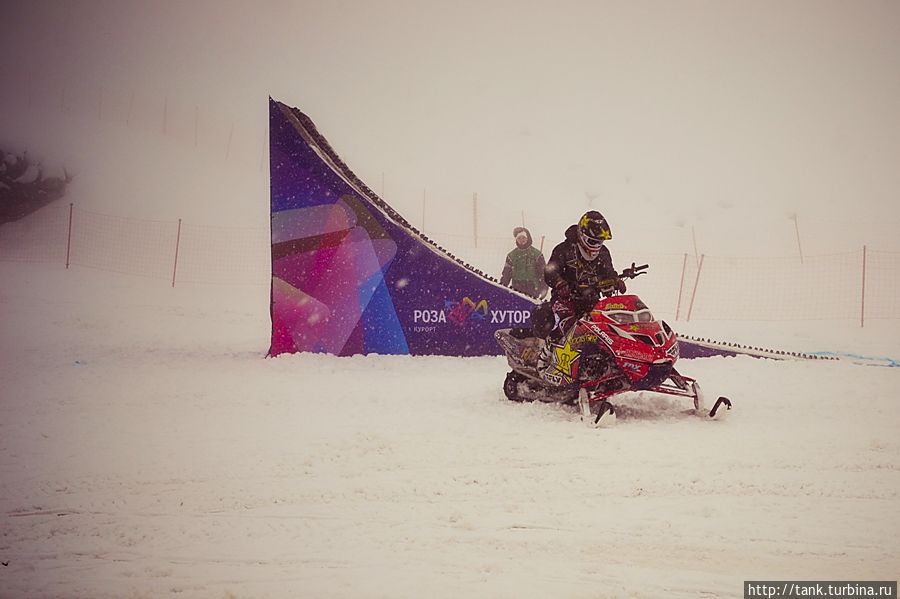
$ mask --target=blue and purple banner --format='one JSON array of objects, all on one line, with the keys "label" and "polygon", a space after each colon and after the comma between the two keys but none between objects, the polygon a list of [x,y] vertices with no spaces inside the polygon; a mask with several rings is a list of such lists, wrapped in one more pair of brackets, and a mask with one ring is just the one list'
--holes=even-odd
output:
[{"label": "blue and purple banner", "polygon": [[419,235],[413,227],[354,176],[302,112],[270,99],[270,158],[272,247],[271,340],[270,355],[307,351],[345,355],[374,353],[391,354],[470,356],[500,354],[493,332],[500,328],[528,325],[534,302],[502,286],[456,260]]}]

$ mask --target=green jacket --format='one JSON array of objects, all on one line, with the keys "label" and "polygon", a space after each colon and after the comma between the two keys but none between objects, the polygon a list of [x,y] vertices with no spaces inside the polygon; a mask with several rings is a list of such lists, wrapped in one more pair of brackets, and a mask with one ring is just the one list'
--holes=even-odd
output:
[{"label": "green jacket", "polygon": [[514,236],[524,231],[527,235],[527,243],[523,246],[518,246],[507,255],[500,281],[503,286],[510,286],[514,289],[533,297],[539,297],[546,292],[547,286],[544,280],[545,259],[540,251],[532,246],[530,232],[522,227],[517,227],[514,231]]}]

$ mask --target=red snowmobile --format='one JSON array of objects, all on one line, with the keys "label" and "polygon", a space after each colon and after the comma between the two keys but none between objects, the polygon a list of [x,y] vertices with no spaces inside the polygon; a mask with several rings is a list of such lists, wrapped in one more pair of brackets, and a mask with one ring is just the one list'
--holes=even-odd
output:
[{"label": "red snowmobile", "polygon": [[[688,412],[707,418],[719,418],[732,407],[730,399],[720,396],[710,410],[705,409],[703,394],[696,380],[682,375],[675,369],[679,348],[677,336],[665,321],[656,320],[642,300],[636,295],[618,295],[613,280],[599,282],[593,289],[578,289],[581,297],[594,295],[587,304],[593,308],[582,315],[562,338],[545,347],[544,331],[518,328],[497,330],[495,335],[512,369],[507,375],[503,387],[506,397],[513,401],[544,401],[578,405],[584,422],[596,426],[603,426],[616,422],[616,407],[608,400],[625,392],[644,391],[692,399],[694,408]],[[644,273],[649,265],[635,266],[620,273],[620,278],[633,278]],[[546,303],[535,310],[550,310]]]}]

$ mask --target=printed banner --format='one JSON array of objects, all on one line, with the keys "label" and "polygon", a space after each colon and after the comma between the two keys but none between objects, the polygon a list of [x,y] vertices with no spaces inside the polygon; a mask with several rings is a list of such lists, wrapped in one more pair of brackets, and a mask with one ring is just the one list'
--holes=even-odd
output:
[{"label": "printed banner", "polygon": [[437,248],[352,174],[303,112],[270,99],[270,170],[272,258],[271,316],[272,334],[269,355],[307,351],[345,355],[374,353],[393,354],[469,356],[501,354],[493,333],[500,328],[530,325],[530,315],[535,302],[502,286]]}]

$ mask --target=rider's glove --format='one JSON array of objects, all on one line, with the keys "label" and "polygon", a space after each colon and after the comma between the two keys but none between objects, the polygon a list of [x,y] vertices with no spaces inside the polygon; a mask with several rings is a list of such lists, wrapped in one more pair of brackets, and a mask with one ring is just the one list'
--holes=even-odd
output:
[{"label": "rider's glove", "polygon": [[615,276],[599,281],[596,288],[603,294],[607,296],[617,292],[620,293],[624,293],[625,289],[625,285],[622,279]]}]

